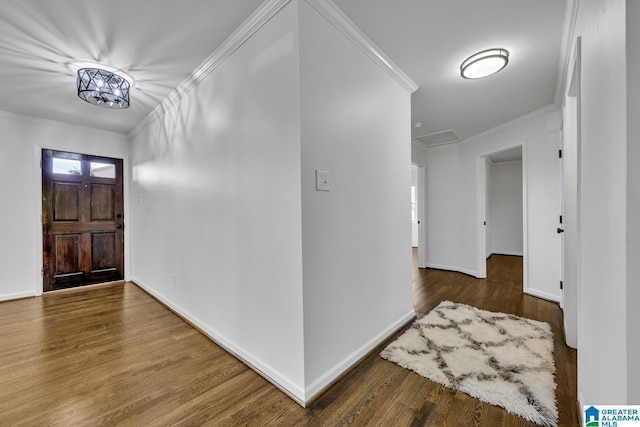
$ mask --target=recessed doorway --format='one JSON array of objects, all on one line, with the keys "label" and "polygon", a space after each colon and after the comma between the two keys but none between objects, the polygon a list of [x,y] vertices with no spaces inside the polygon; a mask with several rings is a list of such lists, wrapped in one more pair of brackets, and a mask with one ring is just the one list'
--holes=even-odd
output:
[{"label": "recessed doorway", "polygon": [[123,161],[118,159],[44,149],[42,156],[43,290],[47,291],[124,279],[124,244]]}]

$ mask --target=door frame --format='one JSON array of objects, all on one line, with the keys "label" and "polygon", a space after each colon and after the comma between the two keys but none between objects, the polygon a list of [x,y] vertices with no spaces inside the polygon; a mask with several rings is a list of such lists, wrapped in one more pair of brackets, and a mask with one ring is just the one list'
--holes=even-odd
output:
[{"label": "door frame", "polygon": [[[43,213],[42,208],[42,170],[41,166],[42,158],[42,150],[46,149],[50,150],[72,152],[94,156],[114,158],[122,160],[123,164],[123,197],[124,219],[130,218],[129,205],[129,160],[128,156],[115,155],[107,150],[93,150],[70,146],[51,144],[39,144],[35,143],[34,148],[33,178],[35,181],[34,186],[37,190],[33,196],[37,199],[37,206],[39,206],[39,213],[36,224],[34,224],[34,241],[37,246],[36,264],[34,267],[33,275],[35,295],[40,297],[43,293],[43,279],[42,275],[43,261],[43,241],[42,218]],[[131,268],[130,255],[130,232],[129,228],[130,222],[128,219],[124,231],[124,280],[129,281],[131,276],[130,272]]]},{"label": "door frame", "polygon": [[426,211],[426,197],[423,191],[426,189],[426,185],[425,178],[426,180],[425,166],[412,161],[411,165],[417,167],[418,173],[416,192],[417,198],[417,218],[419,223],[418,226],[418,268],[427,268],[426,255],[426,228],[424,218]]},{"label": "door frame", "polygon": [[528,283],[528,244],[527,191],[527,173],[526,152],[527,140],[517,141],[517,142],[476,155],[476,248],[476,278],[487,278],[486,267],[486,240],[487,200],[488,194],[487,187],[488,183],[487,176],[487,158],[492,155],[515,148],[521,147],[522,151],[522,192],[523,214],[523,291],[526,292]]},{"label": "door frame", "polygon": [[[561,306],[563,310],[563,324],[565,335],[565,343],[572,348],[577,348],[580,327],[579,308],[581,262],[580,243],[581,228],[580,211],[581,189],[580,185],[581,117],[581,37],[577,37],[567,75],[567,89],[564,95],[562,147],[563,152],[561,181],[561,202],[564,232],[562,236],[563,249],[562,256],[562,278],[564,286],[561,295]],[[569,188],[571,178],[576,188]],[[572,169],[567,167],[567,162],[571,162]],[[570,193],[575,190],[575,194]]]}]

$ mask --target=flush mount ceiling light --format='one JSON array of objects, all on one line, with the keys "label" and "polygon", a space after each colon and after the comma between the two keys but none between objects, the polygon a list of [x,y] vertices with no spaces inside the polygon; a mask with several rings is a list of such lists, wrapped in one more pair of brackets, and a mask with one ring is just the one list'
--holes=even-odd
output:
[{"label": "flush mount ceiling light", "polygon": [[460,67],[461,76],[466,79],[476,79],[490,76],[505,68],[509,60],[509,53],[506,49],[498,48],[493,48],[475,54],[463,61]]},{"label": "flush mount ceiling light", "polygon": [[98,68],[82,68],[77,71],[77,86],[78,96],[85,101],[98,106],[111,109],[124,109],[130,106],[129,94],[130,88],[130,82],[123,77],[113,72]]}]

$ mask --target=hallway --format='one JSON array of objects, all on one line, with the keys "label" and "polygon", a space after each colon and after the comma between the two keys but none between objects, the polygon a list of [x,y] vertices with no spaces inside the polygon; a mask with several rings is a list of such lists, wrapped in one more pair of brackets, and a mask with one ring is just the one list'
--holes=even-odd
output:
[{"label": "hallway", "polygon": [[[405,426],[535,426],[503,410],[438,385],[379,357],[376,350],[307,408],[302,408],[265,380],[180,319],[131,282],[50,293],[42,297],[0,303],[0,425],[226,425],[331,426],[346,425]],[[522,261],[520,257],[494,256],[488,260],[488,280],[478,280],[461,274],[435,270],[414,270],[414,305],[420,317],[442,300],[466,303],[483,309],[505,312],[549,322],[554,329],[560,426],[576,426],[576,353],[562,344],[561,313],[558,305],[521,294]]]}]

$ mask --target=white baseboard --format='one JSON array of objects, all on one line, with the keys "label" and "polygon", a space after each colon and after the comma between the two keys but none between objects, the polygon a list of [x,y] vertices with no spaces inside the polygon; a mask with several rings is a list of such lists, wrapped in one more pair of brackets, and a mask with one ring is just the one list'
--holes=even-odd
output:
[{"label": "white baseboard", "polygon": [[536,289],[528,288],[524,289],[524,293],[539,298],[558,303],[560,302],[560,300],[559,296],[554,295],[547,292],[541,291]]},{"label": "white baseboard", "polygon": [[278,388],[299,404],[304,407],[306,402],[304,390],[297,385],[291,382],[274,369],[259,360],[242,348],[232,342],[203,322],[199,319],[195,317],[163,295],[155,291],[133,276],[130,280],[146,292],[161,302],[177,315],[196,327],[215,343],[241,361],[254,371]]},{"label": "white baseboard", "polygon": [[580,424],[578,425],[584,425],[584,414],[583,410],[584,406],[584,401],[581,390],[579,388],[578,391],[577,403],[578,407],[578,412]]},{"label": "white baseboard", "polygon": [[473,277],[477,277],[477,275],[475,271],[474,271],[459,267],[442,265],[431,263],[427,263],[425,267],[429,268],[458,272],[469,275]]},{"label": "white baseboard", "polygon": [[0,295],[0,301],[7,301],[37,296],[35,291],[30,291],[26,292],[23,292],[10,294]]},{"label": "white baseboard", "polygon": [[374,348],[393,334],[400,328],[415,317],[415,312],[413,309],[363,345],[347,357],[335,365],[309,385],[306,389],[306,402],[310,402],[314,397],[323,391],[342,374],[358,362]]},{"label": "white baseboard", "polygon": [[294,400],[303,407],[328,386],[343,373],[351,367],[378,345],[394,333],[401,327],[415,317],[415,313],[413,309],[337,364],[303,390],[301,387],[289,381],[275,370],[262,362],[245,350],[232,342],[173,302],[168,298],[154,290],[133,276],[130,280],[146,292],[158,300],[177,315],[193,325],[208,336],[211,340],[248,366]]}]

